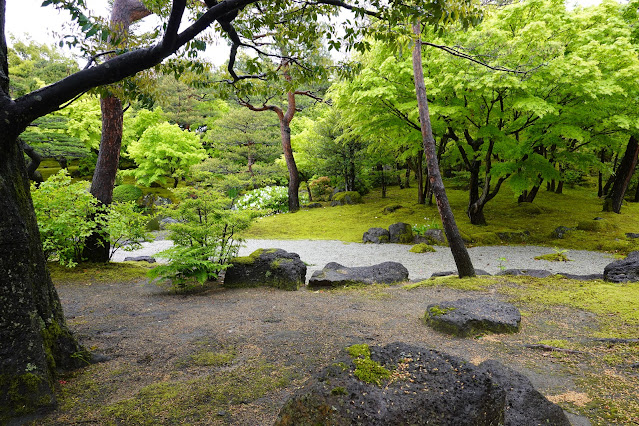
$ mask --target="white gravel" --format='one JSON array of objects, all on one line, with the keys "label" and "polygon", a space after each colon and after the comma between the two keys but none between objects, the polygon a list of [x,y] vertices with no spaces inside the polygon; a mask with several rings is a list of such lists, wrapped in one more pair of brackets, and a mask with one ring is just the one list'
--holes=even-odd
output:
[{"label": "white gravel", "polygon": [[[348,267],[359,266],[368,266],[386,261],[394,261],[402,264],[409,270],[409,279],[414,280],[430,277],[433,272],[456,270],[452,255],[448,247],[436,247],[436,252],[419,254],[408,252],[412,245],[347,243],[331,240],[247,240],[238,255],[245,256],[260,248],[278,248],[299,254],[301,258],[308,266],[307,279],[317,270],[322,269],[328,262],[336,262]],[[504,268],[535,269],[544,269],[556,273],[566,273],[583,275],[590,274],[602,274],[605,266],[614,260],[609,254],[579,250],[570,250],[565,253],[571,262],[553,262],[533,259],[537,256],[554,252],[553,248],[534,246],[482,246],[468,249],[475,268],[494,274]],[[129,256],[153,255],[171,246],[172,242],[167,239],[144,244],[141,250],[127,252],[120,250],[114,254],[112,261],[118,262]]]}]

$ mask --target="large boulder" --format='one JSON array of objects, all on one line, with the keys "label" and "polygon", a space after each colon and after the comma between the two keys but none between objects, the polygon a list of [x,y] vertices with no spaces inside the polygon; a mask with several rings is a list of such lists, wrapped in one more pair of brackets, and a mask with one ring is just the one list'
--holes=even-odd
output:
[{"label": "large boulder", "polygon": [[339,192],[332,196],[331,206],[338,206],[347,205],[358,204],[362,203],[362,197],[358,192],[354,191],[346,191],[344,192]]},{"label": "large boulder", "polygon": [[409,274],[407,269],[399,263],[395,262],[384,262],[373,266],[357,267],[346,267],[335,262],[330,262],[320,271],[315,271],[311,277],[308,285],[311,287],[336,287],[355,284],[389,284],[406,281]]},{"label": "large boulder", "polygon": [[432,304],[427,307],[425,318],[426,323],[434,329],[447,333],[459,336],[470,336],[487,333],[513,333],[519,331],[521,316],[519,310],[511,304],[488,298],[473,299],[469,298],[459,299],[459,300],[443,302],[438,304]]},{"label": "large boulder", "polygon": [[400,222],[390,225],[389,230],[390,238],[390,242],[392,243],[413,244],[413,235],[412,226],[407,223]]},{"label": "large boulder", "polygon": [[448,425],[453,426],[506,425],[511,426],[549,424],[562,426],[570,424],[560,408],[551,403],[535,390],[526,378],[496,362],[488,362],[475,366],[460,358],[434,350],[400,343],[393,343],[382,347],[359,345],[350,346],[335,363],[319,372],[284,404],[275,423],[276,426],[345,425]]},{"label": "large boulder", "polygon": [[552,238],[563,239],[569,232],[574,230],[576,228],[572,228],[564,226],[560,226],[556,228],[555,228],[551,235]]},{"label": "large boulder", "polygon": [[280,249],[258,249],[250,255],[245,257],[238,257],[231,260],[231,267],[225,271],[224,286],[229,288],[258,287],[267,286],[287,290],[296,290],[305,284],[307,268],[297,253],[290,253]]},{"label": "large boulder", "polygon": [[373,243],[377,244],[384,243],[388,243],[390,239],[389,231],[383,228],[371,228],[363,234],[363,243]]},{"label": "large boulder", "polygon": [[629,253],[625,259],[619,260],[608,264],[604,269],[603,277],[605,281],[614,282],[630,282],[639,281],[639,251],[634,251]]}]

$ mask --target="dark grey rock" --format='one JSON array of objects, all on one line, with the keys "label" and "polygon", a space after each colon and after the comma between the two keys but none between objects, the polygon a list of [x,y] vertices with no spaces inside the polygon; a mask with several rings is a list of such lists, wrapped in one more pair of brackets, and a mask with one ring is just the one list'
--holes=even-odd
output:
[{"label": "dark grey rock", "polygon": [[299,254],[287,252],[281,249],[259,249],[248,256],[231,259],[231,267],[225,271],[224,286],[229,288],[260,287],[267,286],[287,290],[296,290],[305,283],[307,267],[300,259]]},{"label": "dark grey rock", "polygon": [[314,208],[318,208],[322,207],[322,204],[317,202],[313,203],[312,203],[302,206],[305,208],[310,208],[308,209]]},{"label": "dark grey rock", "polygon": [[496,232],[497,236],[503,241],[508,242],[525,242],[529,239],[530,235],[530,231],[519,231],[517,232]]},{"label": "dark grey rock", "polygon": [[390,239],[390,243],[397,243],[408,244],[413,243],[413,234],[412,227],[410,224],[401,222],[390,225],[389,229]]},{"label": "dark grey rock", "polygon": [[599,220],[604,220],[604,218],[602,217],[596,217],[592,220],[598,221]]},{"label": "dark grey rock", "polygon": [[566,234],[575,229],[564,226],[558,226],[551,234],[551,238],[563,239]]},{"label": "dark grey rock", "polygon": [[404,207],[401,205],[394,205],[392,206],[388,206],[384,208],[383,213],[385,214],[389,214],[394,212]]},{"label": "dark grey rock", "polygon": [[625,233],[626,237],[631,239],[635,239],[639,238],[639,233]]},{"label": "dark grey rock", "polygon": [[309,287],[335,287],[360,283],[367,284],[389,284],[406,281],[408,278],[408,271],[402,264],[395,262],[384,262],[373,266],[357,267],[346,267],[334,262],[330,262],[320,271],[315,271],[309,281]]},{"label": "dark grey rock", "polygon": [[362,197],[358,192],[354,191],[342,191],[332,196],[331,201],[331,206],[333,207],[337,206],[358,204],[362,203]]},{"label": "dark grey rock", "polygon": [[529,426],[545,425],[562,426],[570,426],[571,424],[560,407],[550,402],[534,388],[528,378],[514,370],[494,360],[487,360],[479,365],[479,369],[486,373],[494,383],[506,390],[505,416],[504,425]]},{"label": "dark grey rock", "polygon": [[160,230],[163,230],[167,228],[167,226],[172,224],[179,223],[179,221],[175,219],[170,217],[166,217],[159,220],[159,226]]},{"label": "dark grey rock", "polygon": [[558,274],[564,277],[569,279],[585,281],[598,280],[602,280],[603,278],[603,274],[592,274],[582,275],[565,273],[563,274]]},{"label": "dark grey rock", "polygon": [[[455,271],[442,271],[440,272],[434,272],[431,276],[431,278],[438,277],[446,276],[450,276],[452,275],[457,276],[459,272]],[[475,269],[475,272],[477,276],[490,276],[491,274],[484,270],[479,269]]]},{"label": "dark grey rock", "polygon": [[433,245],[437,245],[446,244],[446,239],[444,231],[440,229],[429,229],[425,231],[424,235],[414,235],[413,239],[413,243],[417,244],[422,243]]},{"label": "dark grey rock", "polygon": [[604,269],[603,277],[605,281],[614,282],[630,282],[639,281],[639,251],[633,251],[627,255],[626,259],[618,260],[607,265]]},{"label": "dark grey rock", "polygon": [[494,275],[520,276],[529,276],[537,278],[546,278],[552,275],[552,272],[546,270],[528,269],[507,269],[499,272]]},{"label": "dark grey rock", "polygon": [[459,336],[470,336],[488,332],[495,333],[513,333],[519,331],[521,316],[519,310],[511,304],[488,298],[473,299],[469,298],[459,299],[459,300],[443,302],[438,304],[432,304],[427,307],[425,318],[426,323],[436,330]]},{"label": "dark grey rock", "polygon": [[390,239],[389,231],[383,228],[371,228],[363,234],[363,243],[373,243],[377,244],[384,243],[388,243]]},{"label": "dark grey rock", "polygon": [[171,199],[160,196],[154,193],[148,193],[142,197],[142,201],[141,202],[144,207],[150,208],[154,208],[154,207],[167,205],[172,203]]},{"label": "dark grey rock", "polygon": [[156,263],[156,259],[154,257],[150,256],[128,256],[124,258],[124,261],[137,261],[142,262],[142,261],[150,263]]},{"label": "dark grey rock", "polygon": [[335,363],[319,372],[284,404],[275,423],[276,426],[347,425],[393,426],[398,425],[430,425],[467,426],[497,425],[518,426],[532,423],[515,423],[521,416],[542,420],[539,424],[568,425],[567,420],[556,415],[559,408],[547,401],[537,401],[537,395],[529,391],[532,387],[525,377],[517,377],[512,382],[502,373],[504,367],[497,363],[478,367],[460,358],[434,350],[400,343],[393,343],[382,347],[370,346],[370,360],[389,370],[399,373],[392,380],[384,379],[378,384],[364,382],[357,377],[356,368],[361,362],[344,353]]}]

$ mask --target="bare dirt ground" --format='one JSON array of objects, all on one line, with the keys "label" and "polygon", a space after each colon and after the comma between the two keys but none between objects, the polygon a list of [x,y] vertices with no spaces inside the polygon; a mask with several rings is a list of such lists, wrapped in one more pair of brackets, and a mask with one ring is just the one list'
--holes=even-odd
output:
[{"label": "bare dirt ground", "polygon": [[[551,353],[530,349],[524,345],[551,339],[577,339],[591,334],[599,326],[595,315],[575,309],[519,305],[523,315],[521,332],[513,335],[494,335],[471,339],[450,337],[429,329],[420,321],[428,304],[464,297],[487,294],[436,287],[407,290],[401,285],[387,287],[377,286],[326,291],[302,290],[291,292],[263,288],[232,290],[213,285],[199,294],[181,295],[172,294],[143,278],[118,282],[56,283],[70,326],[85,346],[108,357],[108,361],[90,366],[60,380],[60,409],[33,424],[200,424],[267,425],[273,423],[282,404],[313,372],[326,365],[345,347],[356,343],[379,344],[401,341],[441,350],[477,363],[487,359],[496,359],[527,375],[538,390],[570,411],[595,419],[594,423],[606,424],[588,393],[586,382],[596,364],[590,361],[602,351],[595,347],[582,354]],[[586,417],[570,415],[574,424],[591,424]],[[620,375],[611,368],[613,378]]]}]

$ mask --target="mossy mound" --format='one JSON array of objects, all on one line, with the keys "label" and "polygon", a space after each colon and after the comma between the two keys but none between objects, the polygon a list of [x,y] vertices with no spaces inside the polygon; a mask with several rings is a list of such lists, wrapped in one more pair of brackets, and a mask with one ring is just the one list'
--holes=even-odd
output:
[{"label": "mossy mound", "polygon": [[610,230],[614,230],[616,227],[612,224],[609,223],[604,220],[590,220],[588,221],[579,221],[577,225],[577,230],[587,231],[592,232],[598,232]]},{"label": "mossy mound", "polygon": [[564,252],[557,252],[555,253],[551,253],[543,255],[537,256],[533,259],[538,260],[542,260],[560,262],[565,262],[572,261],[572,260],[568,258]]},{"label": "mossy mound", "polygon": [[113,190],[113,202],[137,202],[143,195],[143,191],[138,187],[134,185],[129,184],[117,185]]},{"label": "mossy mound", "polygon": [[338,206],[347,205],[360,204],[363,202],[362,197],[358,192],[354,191],[346,191],[342,192],[337,192],[332,198],[331,206]]},{"label": "mossy mound", "polygon": [[413,246],[409,251],[415,253],[419,253],[436,252],[436,250],[430,245],[424,243],[420,243]]}]

